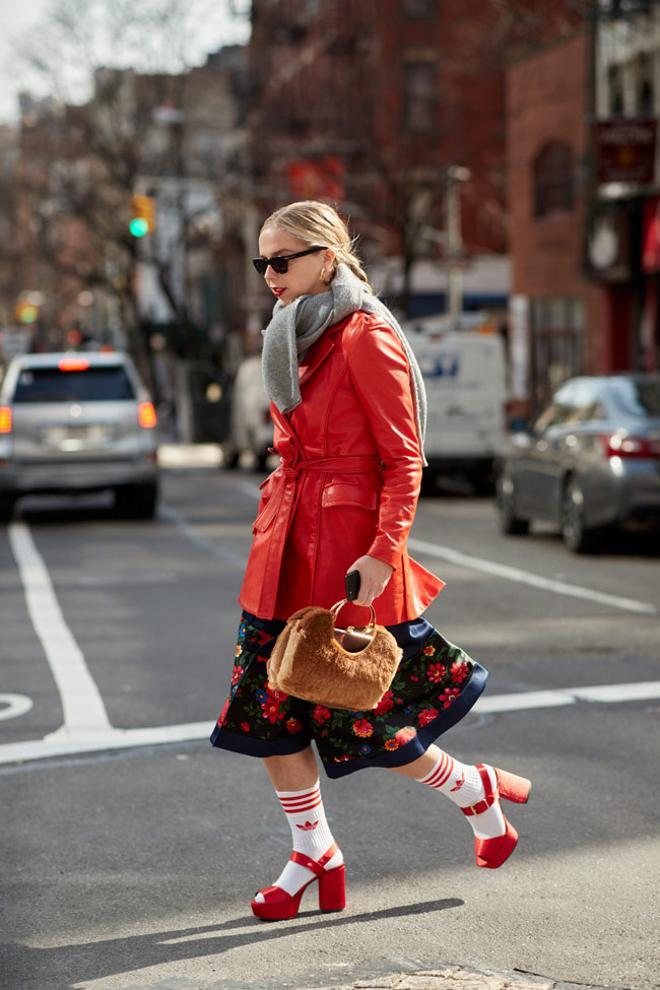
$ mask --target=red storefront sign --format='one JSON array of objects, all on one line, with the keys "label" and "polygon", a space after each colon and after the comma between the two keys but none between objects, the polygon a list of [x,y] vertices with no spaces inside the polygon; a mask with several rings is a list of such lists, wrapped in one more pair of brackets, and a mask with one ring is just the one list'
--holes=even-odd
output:
[{"label": "red storefront sign", "polygon": [[660,271],[660,198],[652,197],[644,202],[643,222],[642,265],[642,271],[649,273]]},{"label": "red storefront sign", "polygon": [[322,158],[296,161],[289,164],[287,168],[288,177],[291,194],[297,199],[324,199],[336,201],[341,200],[344,192],[343,185],[343,164],[339,158],[332,156],[327,156]]},{"label": "red storefront sign", "polygon": [[603,120],[596,124],[598,167],[598,178],[600,183],[618,182],[627,183],[648,184],[653,182],[655,173],[656,131],[656,121],[652,119]]}]

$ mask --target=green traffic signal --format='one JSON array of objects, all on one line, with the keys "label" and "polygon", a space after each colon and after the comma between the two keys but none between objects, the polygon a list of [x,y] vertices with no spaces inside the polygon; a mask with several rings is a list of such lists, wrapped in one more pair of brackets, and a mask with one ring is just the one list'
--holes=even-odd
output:
[{"label": "green traffic signal", "polygon": [[129,230],[132,236],[138,238],[146,236],[149,232],[149,225],[147,220],[141,217],[134,217],[129,224]]}]

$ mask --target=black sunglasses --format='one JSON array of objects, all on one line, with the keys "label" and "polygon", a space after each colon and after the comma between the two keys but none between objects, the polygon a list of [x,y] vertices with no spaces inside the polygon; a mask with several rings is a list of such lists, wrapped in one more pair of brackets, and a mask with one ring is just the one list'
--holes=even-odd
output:
[{"label": "black sunglasses", "polygon": [[321,251],[326,250],[326,246],[314,246],[299,252],[284,256],[279,256],[271,258],[257,258],[253,259],[253,264],[257,272],[261,275],[265,275],[269,264],[277,274],[285,274],[288,270],[288,264],[291,260]]}]

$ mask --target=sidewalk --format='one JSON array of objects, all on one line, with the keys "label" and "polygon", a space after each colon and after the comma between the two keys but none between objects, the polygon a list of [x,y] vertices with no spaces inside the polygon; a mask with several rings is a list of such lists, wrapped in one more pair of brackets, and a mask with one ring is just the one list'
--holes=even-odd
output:
[{"label": "sidewalk", "polygon": [[[514,973],[508,974],[468,970],[460,966],[447,966],[439,969],[396,974],[368,979],[362,979],[350,984],[335,985],[331,987],[300,987],[299,990],[566,990],[574,984],[531,975]],[[580,983],[581,990],[604,990],[594,985]]]}]

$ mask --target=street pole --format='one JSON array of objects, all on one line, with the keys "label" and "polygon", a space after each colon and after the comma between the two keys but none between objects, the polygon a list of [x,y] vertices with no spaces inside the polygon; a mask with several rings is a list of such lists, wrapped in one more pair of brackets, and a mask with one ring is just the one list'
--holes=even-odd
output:
[{"label": "street pole", "polygon": [[453,329],[458,325],[458,320],[463,308],[463,274],[462,270],[463,254],[463,248],[460,205],[460,183],[468,181],[471,176],[470,170],[463,166],[451,166],[447,169],[446,178],[446,200],[445,205],[446,219],[448,275],[448,311]]}]

